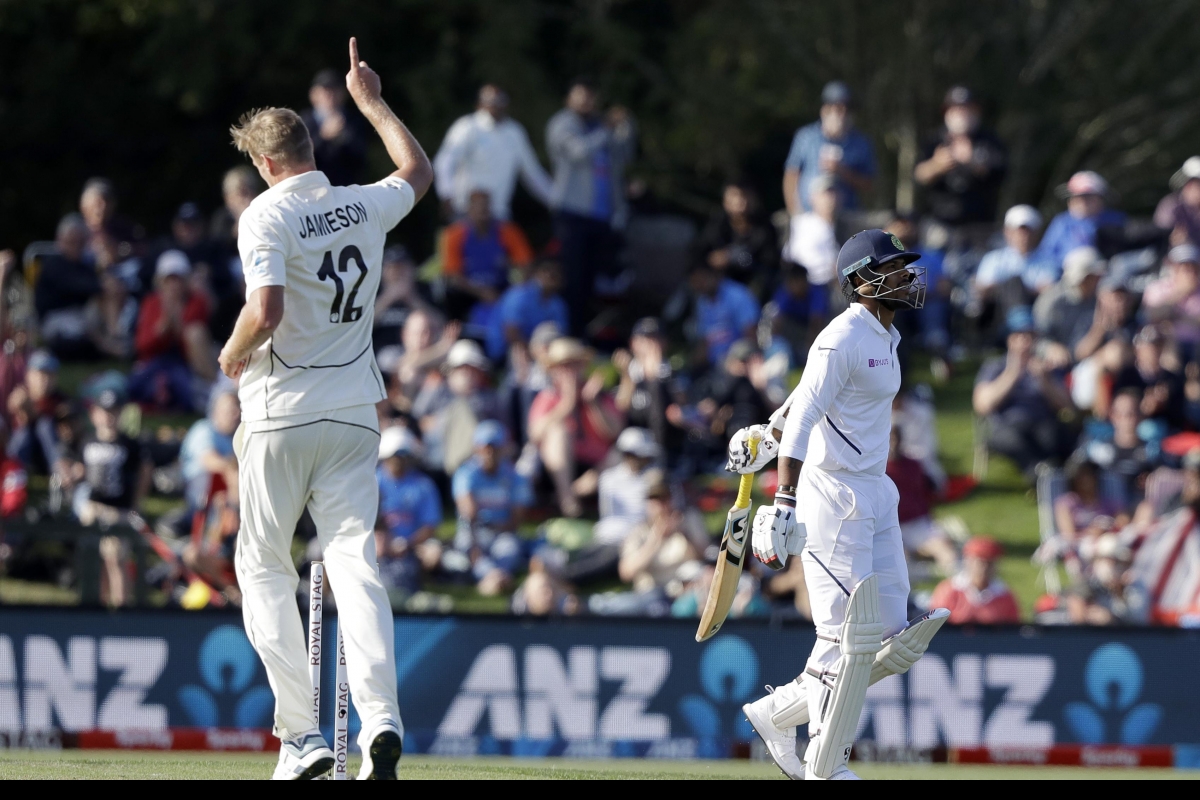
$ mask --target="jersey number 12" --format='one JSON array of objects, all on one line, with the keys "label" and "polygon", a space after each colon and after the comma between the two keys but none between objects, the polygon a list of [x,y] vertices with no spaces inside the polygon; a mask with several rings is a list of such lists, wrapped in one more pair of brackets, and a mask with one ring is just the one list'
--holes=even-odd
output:
[{"label": "jersey number 12", "polygon": [[[332,251],[327,251],[317,275],[321,281],[332,280],[335,288],[335,294],[330,310],[330,323],[354,322],[362,318],[363,307],[354,305],[359,288],[367,274],[368,268],[359,249],[353,245],[348,245],[338,256],[336,270]],[[355,263],[359,270],[359,274],[343,304],[345,285],[338,273],[346,273],[351,260]]]}]

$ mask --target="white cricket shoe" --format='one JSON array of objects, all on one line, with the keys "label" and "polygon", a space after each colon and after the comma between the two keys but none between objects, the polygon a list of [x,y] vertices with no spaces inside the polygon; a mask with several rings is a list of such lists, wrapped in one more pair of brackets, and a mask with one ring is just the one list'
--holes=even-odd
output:
[{"label": "white cricket shoe", "polygon": [[279,760],[271,780],[312,780],[329,771],[334,765],[334,755],[319,732],[314,732],[291,740],[284,740],[281,744]]},{"label": "white cricket shoe", "polygon": [[804,780],[806,769],[796,751],[797,740],[794,727],[783,729],[776,727],[772,721],[778,701],[775,690],[768,686],[768,694],[755,702],[743,705],[742,709],[746,717],[765,744],[772,759],[779,769],[791,780]]},{"label": "white cricket shoe", "polygon": [[364,750],[362,763],[358,780],[397,780],[397,771],[402,752],[402,737],[394,727],[383,726],[373,735],[370,746]]},{"label": "white cricket shoe", "polygon": [[806,777],[807,780],[860,780],[862,779],[858,776],[845,765],[840,765],[829,778],[823,779],[815,775],[810,772]]}]

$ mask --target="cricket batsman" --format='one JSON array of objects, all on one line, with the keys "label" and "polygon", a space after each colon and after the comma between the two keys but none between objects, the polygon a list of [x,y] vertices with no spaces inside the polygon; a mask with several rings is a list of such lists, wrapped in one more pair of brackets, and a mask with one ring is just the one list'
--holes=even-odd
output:
[{"label": "cricket batsman", "polygon": [[380,281],[385,235],[409,213],[431,185],[433,170],[419,143],[382,99],[380,77],[358,58],[356,39],[349,40],[348,92],[383,141],[396,170],[381,181],[367,186],[335,186],[315,167],[312,142],[300,117],[289,109],[267,108],[247,113],[231,131],[236,148],[248,155],[269,188],[254,200],[240,219],[238,245],[246,283],[246,304],[218,359],[225,375],[239,379],[243,423],[234,439],[239,463],[242,518],[235,559],[247,634],[265,667],[276,700],[274,732],[283,741],[274,779],[311,779],[331,769],[335,758],[313,720],[313,695],[305,636],[296,600],[298,577],[290,551],[296,524],[306,506],[316,526],[329,579],[337,597],[352,698],[363,725],[358,740],[364,757],[359,779],[395,779],[404,734],[398,710],[393,617],[378,571],[373,532],[378,503],[375,470],[380,440],[375,405],[386,396],[372,349],[373,308]]},{"label": "cricket batsman", "polygon": [[[858,779],[847,765],[869,684],[889,675],[905,673],[923,653],[949,612],[939,608],[907,625],[906,609],[910,586],[897,515],[898,491],[886,474],[892,402],[902,382],[896,350],[900,337],[892,323],[898,309],[922,307],[926,289],[923,268],[913,265],[919,255],[905,250],[899,238],[881,230],[865,230],[847,240],[836,261],[841,288],[851,305],[822,331],[812,346],[800,384],[769,423],[739,430],[730,441],[728,469],[743,474],[756,471],[778,455],[779,484],[774,504],[758,509],[752,524],[752,551],[768,568],[781,569],[791,554],[802,559],[817,640],[800,677],[742,708],[781,770],[792,779]],[[796,751],[795,726],[809,724],[809,743],[802,762]],[[753,457],[748,442],[751,436],[763,439]]]}]

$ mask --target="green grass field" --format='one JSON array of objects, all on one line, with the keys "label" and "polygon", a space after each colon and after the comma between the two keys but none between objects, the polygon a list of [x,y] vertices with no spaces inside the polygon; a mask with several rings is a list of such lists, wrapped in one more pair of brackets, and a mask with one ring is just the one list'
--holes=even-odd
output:
[{"label": "green grass field", "polygon": [[[414,780],[437,779],[489,780],[532,779],[569,780],[717,779],[721,780],[782,779],[781,773],[771,764],[745,761],[695,761],[524,759],[489,757],[454,759],[418,756],[403,759],[400,777]],[[256,754],[154,753],[120,751],[0,751],[0,780],[37,779],[99,779],[122,780],[266,779],[270,776],[276,757]],[[851,764],[864,779],[923,780],[946,780],[1197,779],[1200,772],[1168,769],[1133,769],[940,765]]]}]

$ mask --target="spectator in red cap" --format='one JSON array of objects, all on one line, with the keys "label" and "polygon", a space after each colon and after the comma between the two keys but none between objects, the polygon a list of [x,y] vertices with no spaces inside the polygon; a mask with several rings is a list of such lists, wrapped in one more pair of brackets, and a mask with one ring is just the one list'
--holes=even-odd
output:
[{"label": "spectator in red cap", "polygon": [[945,607],[951,611],[949,622],[953,624],[1012,624],[1020,621],[1020,613],[1014,596],[1006,584],[996,577],[995,561],[1004,553],[1001,545],[989,536],[977,536],[967,542],[963,550],[963,568],[959,574],[943,581],[937,586],[931,599],[931,608]]},{"label": "spectator in red cap", "polygon": [[1109,186],[1103,177],[1092,171],[1081,171],[1074,174],[1066,184],[1059,187],[1058,194],[1067,200],[1067,210],[1055,216],[1048,227],[1034,259],[1060,271],[1067,252],[1080,247],[1096,247],[1098,230],[1103,227],[1124,226],[1126,217],[1124,213],[1108,208]]}]

